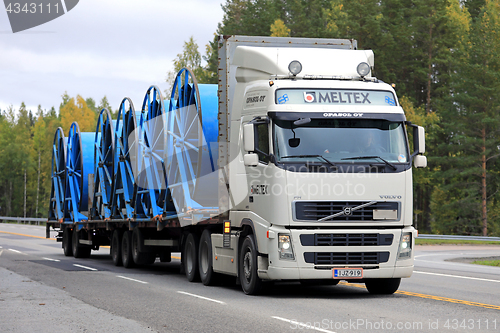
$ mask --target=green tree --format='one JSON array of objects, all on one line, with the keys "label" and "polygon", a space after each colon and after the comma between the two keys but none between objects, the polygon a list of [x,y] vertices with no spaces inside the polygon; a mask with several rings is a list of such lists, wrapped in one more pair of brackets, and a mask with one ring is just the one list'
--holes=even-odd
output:
[{"label": "green tree", "polygon": [[[196,78],[199,83],[208,83],[212,77],[212,74],[202,67],[201,62],[202,57],[200,51],[199,53],[198,45],[195,41],[193,36],[191,36],[188,41],[184,42],[183,51],[177,55],[176,59],[173,60],[174,68],[173,70],[168,72],[166,80],[170,87],[164,92],[169,97],[176,77],[179,71],[183,68],[188,68],[192,71]],[[211,51],[208,45],[207,47],[207,53]],[[211,55],[207,55],[208,58]]]},{"label": "green tree", "polygon": [[97,106],[96,111],[95,113],[97,118],[102,109],[107,109],[110,113],[112,117],[116,119],[116,118],[118,114],[118,110],[116,110],[116,113],[114,113],[112,108],[108,101],[107,97],[105,95],[101,100],[98,107]]},{"label": "green tree", "polygon": [[442,184],[437,189],[434,197],[436,214],[440,204],[446,213],[444,222],[436,226],[444,230],[488,235],[488,208],[498,200],[499,167],[497,162],[499,154],[498,147],[500,139],[500,99],[496,93],[500,88],[500,60],[498,56],[500,49],[500,2],[496,0],[487,0],[478,18],[471,23],[469,37],[464,47],[463,61],[457,65],[452,82],[452,97],[448,104],[446,120],[442,125],[444,133],[448,135],[448,155],[443,161]]}]

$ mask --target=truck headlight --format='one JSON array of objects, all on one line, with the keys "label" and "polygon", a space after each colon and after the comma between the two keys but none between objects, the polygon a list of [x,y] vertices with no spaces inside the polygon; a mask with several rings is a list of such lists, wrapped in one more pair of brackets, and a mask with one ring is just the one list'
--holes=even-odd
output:
[{"label": "truck headlight", "polygon": [[287,235],[279,234],[278,241],[278,246],[280,257],[280,259],[283,259],[294,260],[294,256],[290,235]]},{"label": "truck headlight", "polygon": [[398,259],[407,259],[411,258],[412,252],[412,233],[408,233],[404,232],[406,233],[402,233],[399,248]]}]

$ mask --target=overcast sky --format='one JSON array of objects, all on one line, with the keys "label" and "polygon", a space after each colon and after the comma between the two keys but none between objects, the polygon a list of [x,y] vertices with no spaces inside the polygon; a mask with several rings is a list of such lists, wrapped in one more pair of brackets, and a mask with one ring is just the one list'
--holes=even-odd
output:
[{"label": "overcast sky", "polygon": [[155,83],[163,92],[167,87],[165,80],[167,72],[173,69],[172,60],[182,51],[183,43],[193,36],[199,47],[200,52],[204,54],[206,45],[212,38],[223,15],[221,7],[222,0],[81,0],[76,7],[59,18],[34,28],[13,34],[4,6],[0,6],[0,109],[4,111],[11,103],[17,111],[22,101],[35,113],[39,104],[48,111],[53,105],[57,111],[65,90],[72,98],[78,94],[85,98],[91,97],[98,103],[105,94],[113,109],[117,108],[124,97],[131,97],[136,108],[140,110],[146,89]]}]

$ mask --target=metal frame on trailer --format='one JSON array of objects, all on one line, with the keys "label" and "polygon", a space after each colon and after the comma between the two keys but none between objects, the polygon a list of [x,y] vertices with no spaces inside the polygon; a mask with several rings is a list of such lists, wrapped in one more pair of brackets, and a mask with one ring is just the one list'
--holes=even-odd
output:
[{"label": "metal frame on trailer", "polygon": [[51,191],[49,209],[49,220],[55,220],[62,221],[64,217],[64,200],[66,176],[66,140],[63,129],[60,126],[56,131],[53,142],[52,149],[52,161],[51,180],[52,184]]},{"label": "metal frame on trailer", "polygon": [[[140,129],[138,126],[138,119],[140,122],[141,112],[136,112],[132,101],[128,98],[124,98],[121,103],[118,112],[118,117],[115,128],[115,152],[117,163],[115,166],[114,185],[111,210],[112,218],[126,219],[130,219],[134,218],[134,199],[135,201],[134,192],[135,184],[134,167],[137,171],[138,141]],[[144,215],[142,211],[138,214]],[[131,158],[136,159],[133,162]]]},{"label": "metal frame on trailer", "polygon": [[[151,86],[147,91],[143,103],[140,124],[140,131],[138,143],[138,163],[137,174],[135,178],[135,214],[134,218],[137,220],[161,220],[163,212],[164,201],[167,187],[166,182],[165,164],[163,159],[166,139],[165,134],[165,114],[164,102],[160,89],[155,86]],[[138,214],[143,211],[143,215]]]},{"label": "metal frame on trailer", "polygon": [[70,128],[67,145],[66,159],[66,179],[64,205],[64,217],[65,221],[80,222],[88,220],[88,204],[89,192],[87,187],[89,174],[93,174],[94,167],[93,160],[94,133],[81,133],[77,122],[73,122]]},{"label": "metal frame on trailer", "polygon": [[113,122],[110,114],[107,109],[102,109],[98,117],[95,135],[94,150],[94,177],[93,196],[91,213],[91,217],[95,219],[108,220],[111,216],[111,206],[116,159],[114,151],[115,146],[114,137]]},{"label": "metal frame on trailer", "polygon": [[[170,103],[168,117],[167,146],[166,165],[169,192],[177,213],[177,217],[181,219],[181,225],[186,223],[196,224],[200,219],[207,219],[216,213],[217,198],[211,195],[216,204],[207,204],[198,200],[197,195],[202,187],[206,187],[208,179],[214,176],[217,168],[216,159],[209,144],[217,143],[217,126],[212,127],[210,133],[204,133],[203,123],[204,111],[215,107],[215,113],[210,115],[212,119],[206,119],[208,123],[216,121],[218,103],[215,85],[199,85],[191,70],[184,68],[177,73],[170,98]],[[201,86],[207,90],[213,90],[212,100],[206,102],[206,109],[202,109],[202,100],[199,95]],[[193,219],[193,215],[203,215]],[[188,217],[183,224],[184,217]]]}]

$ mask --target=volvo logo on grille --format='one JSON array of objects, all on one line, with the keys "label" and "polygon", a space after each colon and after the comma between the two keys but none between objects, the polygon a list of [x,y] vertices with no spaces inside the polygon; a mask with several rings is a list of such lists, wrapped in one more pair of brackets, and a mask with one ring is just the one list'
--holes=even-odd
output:
[{"label": "volvo logo on grille", "polygon": [[353,215],[352,214],[352,208],[350,207],[343,207],[343,214],[347,216]]}]

